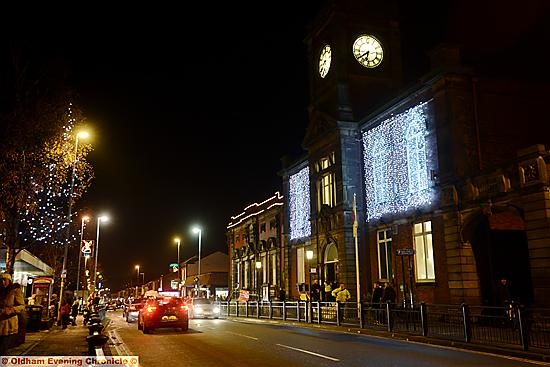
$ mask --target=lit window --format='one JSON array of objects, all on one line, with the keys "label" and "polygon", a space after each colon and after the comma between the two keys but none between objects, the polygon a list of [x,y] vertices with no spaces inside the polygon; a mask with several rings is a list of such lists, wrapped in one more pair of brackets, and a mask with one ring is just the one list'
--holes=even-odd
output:
[{"label": "lit window", "polygon": [[334,173],[327,173],[321,177],[320,192],[320,203],[332,207],[334,203],[333,199],[334,189]]},{"label": "lit window", "polygon": [[433,252],[433,242],[431,221],[428,221],[414,224],[413,232],[415,252],[416,274],[416,278],[418,282],[430,282],[435,281],[435,268]]},{"label": "lit window", "polygon": [[379,279],[382,281],[391,281],[393,277],[392,260],[392,245],[391,228],[379,230],[377,233],[378,234],[377,239],[378,257]]}]

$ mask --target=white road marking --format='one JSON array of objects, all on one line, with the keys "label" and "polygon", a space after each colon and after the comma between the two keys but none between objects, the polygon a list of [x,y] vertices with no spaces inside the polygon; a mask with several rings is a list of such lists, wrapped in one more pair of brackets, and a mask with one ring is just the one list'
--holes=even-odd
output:
[{"label": "white road marking", "polygon": [[336,361],[336,362],[340,361],[339,359],[324,355],[313,352],[306,350],[289,346],[281,344],[275,344],[278,346],[301,352],[312,355],[322,358],[324,358],[332,361]]},{"label": "white road marking", "polygon": [[231,332],[227,332],[227,333],[247,338],[254,340],[259,340],[258,338],[242,334]]}]

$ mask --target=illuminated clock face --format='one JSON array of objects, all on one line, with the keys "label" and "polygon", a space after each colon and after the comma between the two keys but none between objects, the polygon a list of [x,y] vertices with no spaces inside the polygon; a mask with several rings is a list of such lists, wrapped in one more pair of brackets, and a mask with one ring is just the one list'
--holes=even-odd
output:
[{"label": "illuminated clock face", "polygon": [[357,61],[363,66],[369,68],[374,68],[378,66],[382,62],[383,58],[383,49],[381,44],[379,40],[372,36],[368,35],[362,35],[357,38],[353,44],[353,53]]},{"label": "illuminated clock face", "polygon": [[325,78],[330,68],[331,62],[331,49],[330,45],[326,44],[322,49],[319,58],[319,74],[321,78]]}]

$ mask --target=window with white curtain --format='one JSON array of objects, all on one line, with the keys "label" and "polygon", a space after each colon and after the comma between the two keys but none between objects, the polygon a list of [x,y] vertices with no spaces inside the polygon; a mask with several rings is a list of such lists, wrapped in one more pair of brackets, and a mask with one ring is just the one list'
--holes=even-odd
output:
[{"label": "window with white curtain", "polygon": [[417,282],[431,282],[435,281],[435,267],[433,249],[432,226],[431,221],[426,221],[421,223],[417,223],[413,225],[413,233],[415,254],[416,276]]}]

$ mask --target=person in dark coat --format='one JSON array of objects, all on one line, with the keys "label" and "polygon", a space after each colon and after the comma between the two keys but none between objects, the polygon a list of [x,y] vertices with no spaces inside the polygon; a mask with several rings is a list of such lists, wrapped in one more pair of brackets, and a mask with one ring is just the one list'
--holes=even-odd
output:
[{"label": "person in dark coat", "polygon": [[78,314],[80,301],[76,297],[71,307],[71,320],[72,326],[76,326],[76,321]]}]

